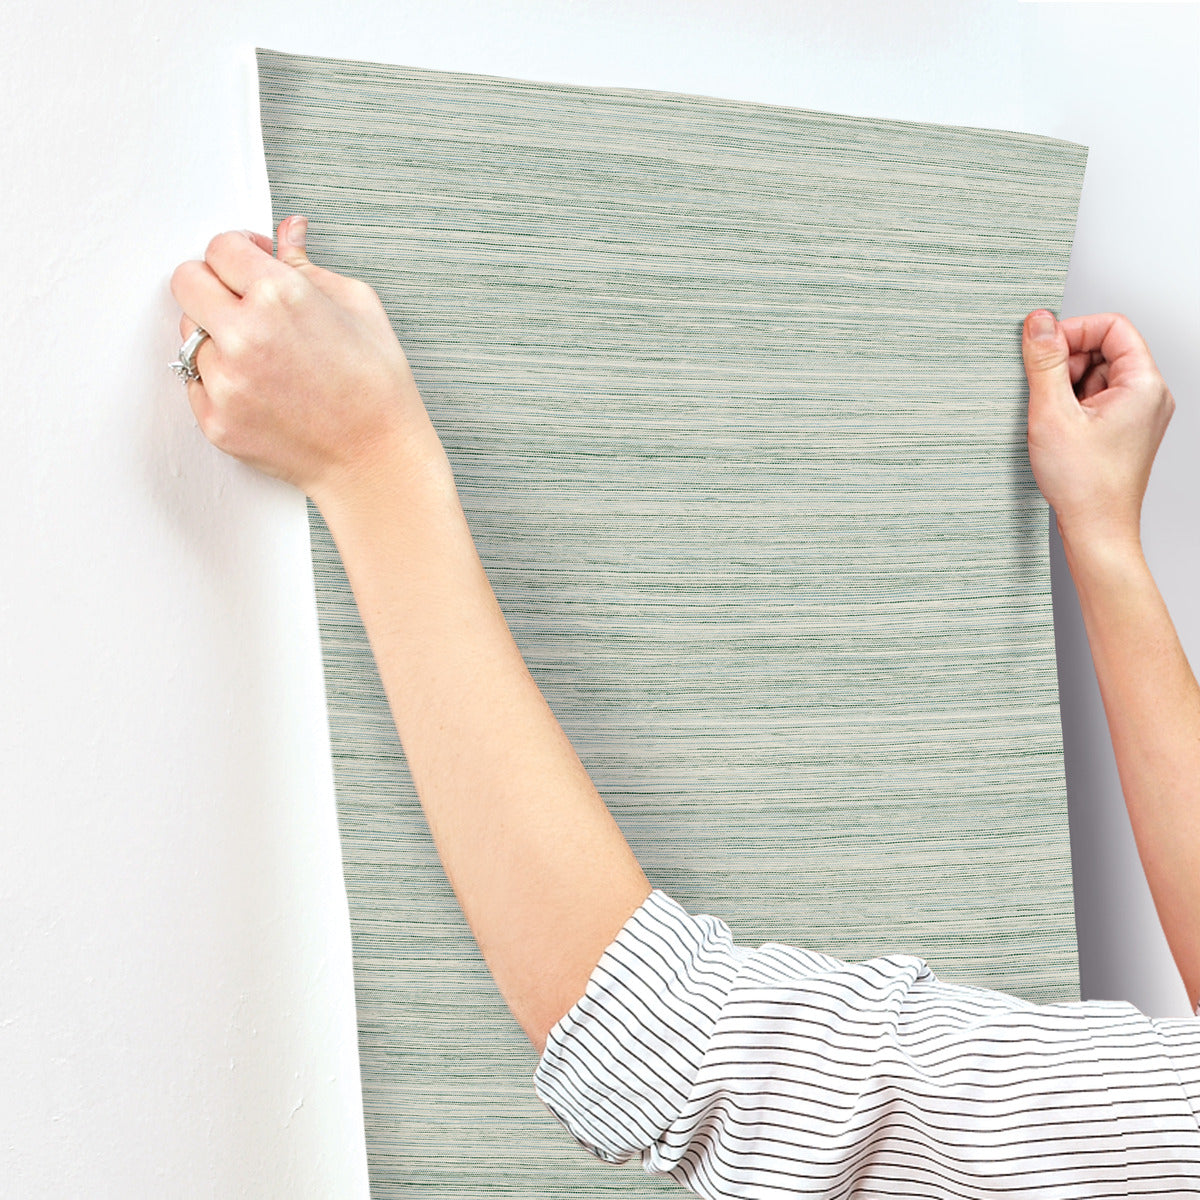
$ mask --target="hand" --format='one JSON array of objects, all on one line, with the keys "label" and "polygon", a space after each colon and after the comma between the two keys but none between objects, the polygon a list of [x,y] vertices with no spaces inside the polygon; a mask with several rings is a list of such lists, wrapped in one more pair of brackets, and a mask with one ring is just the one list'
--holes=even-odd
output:
[{"label": "hand", "polygon": [[179,330],[185,339],[199,323],[211,335],[198,349],[195,362],[203,382],[188,382],[188,397],[201,430],[218,448],[309,493],[317,501],[373,469],[396,444],[414,436],[440,450],[405,357],[376,293],[366,284],[314,266],[305,253],[306,218],[290,217],[278,226],[278,258],[272,256],[270,239],[258,234],[226,232],[210,241],[204,261],[183,262],[172,275],[171,290],[184,311]]},{"label": "hand", "polygon": [[[1124,315],[1110,313],[1068,318],[1059,323],[1042,309],[1025,318],[1022,349],[1029,384],[1028,445],[1032,470],[1042,494],[1054,510],[1064,543],[1106,541],[1140,544],[1140,512],[1154,457],[1176,405],[1140,334]],[[1045,333],[1038,328],[1039,318],[1045,323]]]}]

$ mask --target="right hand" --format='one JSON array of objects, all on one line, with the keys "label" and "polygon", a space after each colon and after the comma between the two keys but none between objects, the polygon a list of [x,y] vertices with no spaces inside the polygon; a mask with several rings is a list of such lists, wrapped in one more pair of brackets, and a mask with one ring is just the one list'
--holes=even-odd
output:
[{"label": "right hand", "polygon": [[1022,347],[1029,387],[1028,446],[1033,475],[1045,499],[1053,507],[1064,543],[1100,540],[1140,543],[1140,512],[1153,461],[1176,404],[1139,333],[1125,316],[1111,312],[1051,321],[1049,334],[1034,336],[1036,319],[1046,311],[1038,310],[1025,318]]}]

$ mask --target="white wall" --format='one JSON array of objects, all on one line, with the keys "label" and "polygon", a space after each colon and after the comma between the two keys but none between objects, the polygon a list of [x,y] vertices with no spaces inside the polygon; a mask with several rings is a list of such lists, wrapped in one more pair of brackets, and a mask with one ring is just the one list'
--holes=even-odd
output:
[{"label": "white wall", "polygon": [[[1180,402],[1146,506],[1146,545],[1187,647],[1200,647],[1197,442],[1198,193],[1197,6],[1053,5],[928,0],[924,3],[661,0],[657,4],[360,0],[217,0],[202,8],[121,0],[95,7],[50,0],[4,7],[0,53],[5,173],[0,183],[4,273],[0,299],[0,518],[3,522],[0,876],[0,1191],[11,1197],[365,1196],[366,1192],[347,918],[340,868],[302,497],[221,456],[202,440],[167,362],[179,345],[169,272],[224,227],[268,228],[269,208],[253,103],[253,46],[541,79],[674,89],[862,114],[1040,131],[1093,146],[1065,311],[1123,308],[1143,329]],[[1182,999],[1133,857],[1069,579],[1055,579],[1085,988],[1089,995],[1127,996],[1154,1013],[1181,1012]]]},{"label": "white wall", "polygon": [[[1066,314],[1122,310],[1139,327],[1177,401],[1177,410],[1157,458],[1142,514],[1145,551],[1192,664],[1200,669],[1200,317],[1200,4],[1149,4],[1043,4],[1022,6],[1022,89],[1029,128],[1091,146],[1064,306]],[[1153,1015],[1187,1013],[1187,1000],[1158,925],[1129,827],[1076,597],[1055,530],[1052,573],[1083,991],[1088,998],[1129,999]]]}]

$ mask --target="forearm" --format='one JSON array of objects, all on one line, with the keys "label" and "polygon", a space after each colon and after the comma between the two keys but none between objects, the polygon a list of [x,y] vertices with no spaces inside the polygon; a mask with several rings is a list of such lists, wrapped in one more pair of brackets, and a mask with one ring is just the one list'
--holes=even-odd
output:
[{"label": "forearm", "polygon": [[1064,533],[1064,544],[1081,607],[1134,835],[1162,926],[1194,1007],[1200,999],[1200,690],[1135,536],[1122,539],[1077,537]]},{"label": "forearm", "polygon": [[649,894],[650,885],[526,668],[478,558],[441,448],[432,437],[415,470],[411,451],[339,495],[318,500],[345,564],[417,790],[443,865],[501,994],[539,1051],[552,1024],[582,995],[589,974],[623,923]]}]

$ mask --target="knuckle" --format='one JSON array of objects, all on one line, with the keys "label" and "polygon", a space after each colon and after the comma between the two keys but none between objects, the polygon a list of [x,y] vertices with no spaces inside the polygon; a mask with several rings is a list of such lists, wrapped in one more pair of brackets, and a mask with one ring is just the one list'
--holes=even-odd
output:
[{"label": "knuckle", "polygon": [[1065,356],[1058,345],[1052,342],[1048,344],[1040,341],[1031,343],[1027,349],[1027,356],[1029,364],[1035,370],[1045,370],[1055,367],[1065,360]]},{"label": "knuckle", "polygon": [[307,294],[308,286],[302,276],[297,272],[292,272],[278,278],[277,291],[281,303],[290,306],[294,306],[300,303]]},{"label": "knuckle", "polygon": [[348,281],[349,293],[363,303],[379,303],[379,298],[374,288],[363,280],[351,277]]},{"label": "knuckle", "polygon": [[227,246],[230,239],[240,235],[233,233],[227,231],[218,234],[211,238],[206,248],[205,255],[205,260],[210,260],[214,253],[219,253],[223,247]]},{"label": "knuckle", "polygon": [[243,329],[239,328],[233,328],[223,331],[219,350],[223,370],[235,378],[242,362],[246,357],[248,349],[248,340]]},{"label": "knuckle", "polygon": [[358,311],[371,317],[388,321],[388,315],[381,298],[372,286],[364,282],[355,281],[353,290],[350,297],[351,304]]},{"label": "knuckle", "polygon": [[277,286],[275,280],[270,277],[260,277],[251,281],[244,294],[244,300],[254,307],[268,307],[275,303],[277,294]]},{"label": "knuckle", "polygon": [[207,439],[224,452],[231,453],[243,438],[247,420],[247,401],[235,386],[231,387],[223,380],[221,385],[209,391],[209,402],[202,428]]},{"label": "knuckle", "polygon": [[215,446],[219,449],[223,449],[228,443],[228,426],[223,416],[216,409],[210,410],[201,423],[201,429],[205,437]]},{"label": "knuckle", "polygon": [[291,276],[270,275],[253,280],[245,296],[255,304],[264,308],[281,307],[292,307],[298,300],[301,293],[301,281]]},{"label": "knuckle", "polygon": [[253,344],[250,331],[243,327],[232,327],[222,332],[220,349],[222,358],[231,363],[235,363],[245,358],[248,352],[253,349]]},{"label": "knuckle", "polygon": [[193,260],[189,260],[178,265],[173,272],[170,281],[170,290],[176,299],[180,300],[180,290],[189,288],[189,280],[194,278],[196,270],[201,264]]},{"label": "knuckle", "polygon": [[224,411],[224,403],[219,391],[215,391],[205,384],[190,384],[189,389],[193,409],[199,428],[206,438],[215,445],[220,446],[227,435],[227,423]]}]

